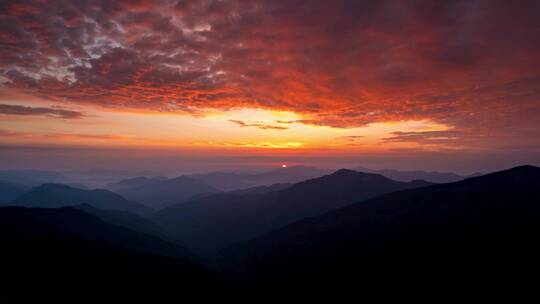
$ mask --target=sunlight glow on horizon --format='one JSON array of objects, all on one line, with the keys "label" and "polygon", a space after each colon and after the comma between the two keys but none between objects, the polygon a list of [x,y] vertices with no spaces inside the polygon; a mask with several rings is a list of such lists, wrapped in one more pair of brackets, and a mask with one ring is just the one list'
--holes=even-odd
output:
[{"label": "sunlight glow on horizon", "polygon": [[[452,130],[450,126],[425,120],[392,121],[372,123],[364,126],[351,128],[341,128],[313,125],[304,123],[308,117],[293,112],[248,108],[232,109],[228,111],[209,111],[206,115],[195,116],[183,113],[163,112],[125,112],[87,105],[77,107],[84,113],[84,117],[77,119],[53,119],[49,117],[7,117],[3,122],[3,130],[11,132],[14,136],[4,136],[1,143],[12,143],[110,147],[190,147],[202,149],[209,148],[279,149],[283,150],[326,149],[364,151],[374,151],[395,148],[420,147],[415,143],[401,142],[389,143],[383,141],[394,132],[419,132]],[[63,108],[61,104],[50,103],[51,107]],[[438,147],[431,145],[430,150]]]}]

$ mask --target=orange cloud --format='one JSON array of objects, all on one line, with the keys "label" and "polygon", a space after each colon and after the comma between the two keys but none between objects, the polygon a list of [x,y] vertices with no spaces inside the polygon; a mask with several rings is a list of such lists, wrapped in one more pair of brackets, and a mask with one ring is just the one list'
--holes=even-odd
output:
[{"label": "orange cloud", "polygon": [[[38,1],[2,2],[0,12],[0,80],[8,90],[22,92],[55,101],[97,104],[115,109],[182,112],[200,116],[206,109],[225,110],[240,108],[257,108],[297,112],[305,118],[294,123],[347,128],[388,121],[429,120],[455,127],[457,142],[472,142],[479,136],[496,141],[511,139],[540,143],[534,136],[540,125],[540,36],[535,29],[540,25],[538,1],[511,2],[482,0],[423,3],[396,1],[260,1],[116,1],[108,3],[97,1],[66,1],[46,3]],[[397,134],[386,141],[427,140],[426,134]],[[271,124],[245,123],[237,125],[268,129],[286,129],[284,121]]]},{"label": "orange cloud", "polygon": [[31,107],[16,105],[0,104],[0,114],[9,115],[19,115],[24,116],[41,115],[59,118],[66,119],[73,119],[85,117],[83,113],[76,111],[57,108],[35,107]]},{"label": "orange cloud", "polygon": [[231,122],[236,124],[241,127],[254,127],[265,130],[285,130],[289,128],[283,126],[266,124],[261,122],[257,122],[247,123],[243,121],[237,120],[228,120]]}]

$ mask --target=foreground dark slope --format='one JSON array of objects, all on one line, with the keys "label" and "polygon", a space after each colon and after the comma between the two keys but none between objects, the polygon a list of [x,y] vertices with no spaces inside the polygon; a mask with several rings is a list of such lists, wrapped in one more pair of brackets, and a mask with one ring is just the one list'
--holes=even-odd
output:
[{"label": "foreground dark slope", "polygon": [[32,275],[46,275],[62,273],[71,273],[77,277],[83,277],[90,273],[115,273],[120,275],[149,272],[184,275],[177,278],[182,281],[210,279],[210,273],[202,267],[183,258],[186,253],[184,249],[151,236],[139,233],[103,222],[96,217],[70,207],[55,209],[5,207],[0,209],[0,241],[2,245],[1,257],[3,274],[11,272]]},{"label": "foreground dark slope", "polygon": [[540,169],[529,165],[457,182],[392,193],[311,218],[305,219],[230,249],[223,260],[229,268],[251,278],[282,281],[290,283],[338,282],[353,279],[357,282],[376,280],[403,279],[402,283],[419,278],[426,280],[444,280],[507,279],[521,272],[534,272],[539,269],[540,213]]},{"label": "foreground dark slope", "polygon": [[421,181],[406,183],[394,181],[379,175],[362,173],[343,169],[329,175],[299,183],[280,191],[260,194],[237,192],[209,196],[162,210],[156,213],[155,220],[166,228],[183,243],[198,254],[210,257],[214,256],[220,249],[240,241],[244,241],[302,218],[319,214],[360,200],[395,191],[429,185]]},{"label": "foreground dark slope", "polygon": [[16,206],[27,207],[54,208],[84,204],[87,204],[100,209],[123,210],[134,212],[140,214],[147,214],[153,210],[136,202],[129,201],[117,194],[110,191],[101,189],[95,190],[87,190],[75,188],[61,184],[44,184],[34,188],[15,199],[10,205]]},{"label": "foreground dark slope", "polygon": [[[13,228],[16,232],[20,228],[24,230],[26,223],[38,223],[49,229],[88,240],[99,242],[135,251],[148,252],[177,257],[185,257],[190,254],[185,248],[163,240],[156,236],[139,232],[120,226],[113,224],[80,210],[75,207],[66,207],[55,209],[12,207],[0,208],[0,215],[3,220],[1,224],[5,235],[9,235],[10,231],[9,228]],[[21,221],[19,224],[17,220]]]},{"label": "foreground dark slope", "polygon": [[150,235],[175,243],[177,242],[158,225],[144,217],[128,211],[118,210],[111,210],[99,209],[87,204],[79,205],[73,206],[73,208],[80,210],[88,214],[93,215],[108,223],[142,233]]}]

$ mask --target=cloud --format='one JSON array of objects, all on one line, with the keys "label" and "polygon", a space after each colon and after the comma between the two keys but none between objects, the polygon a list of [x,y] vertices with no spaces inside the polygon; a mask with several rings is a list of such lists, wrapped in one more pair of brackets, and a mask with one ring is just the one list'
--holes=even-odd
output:
[{"label": "cloud", "polygon": [[83,113],[76,111],[55,108],[37,107],[31,107],[16,105],[0,104],[0,114],[9,115],[13,115],[32,116],[34,115],[47,116],[64,119],[75,119],[83,117],[84,115]]},{"label": "cloud", "polygon": [[383,142],[387,143],[392,142],[410,142],[422,144],[446,144],[458,141],[464,135],[462,132],[450,130],[443,131],[432,131],[410,132],[402,132],[400,131],[392,132],[392,136],[384,138]]},{"label": "cloud", "polygon": [[5,130],[0,129],[0,135],[4,137],[11,137],[21,135],[17,132],[16,132]]},{"label": "cloud", "polygon": [[341,140],[349,141],[353,142],[358,140],[364,138],[364,136],[357,135],[353,135],[351,136],[342,136],[336,137],[336,139]]},{"label": "cloud", "polygon": [[236,124],[241,127],[254,127],[265,130],[285,130],[289,128],[283,126],[266,124],[261,122],[257,122],[247,123],[243,121],[237,120],[228,120],[231,122]]},{"label": "cloud", "polygon": [[49,3],[23,0],[1,2],[0,10],[0,80],[6,89],[31,94],[46,100],[80,103],[96,103],[101,106],[125,110],[178,111],[198,115],[205,109],[261,108],[296,112],[304,117],[296,123],[348,128],[386,121],[429,120],[452,126],[468,134],[472,132],[491,137],[494,141],[510,136],[523,138],[540,127],[540,37],[536,30],[540,25],[538,1],[499,1],[483,0],[434,2],[353,0],[278,1],[241,0],[219,1],[74,1],[60,0]]},{"label": "cloud", "polygon": [[48,142],[52,139],[55,141],[85,141],[90,140],[94,141],[109,142],[113,144],[123,141],[124,142],[128,141],[140,144],[147,144],[160,143],[159,141],[151,138],[142,137],[125,135],[107,134],[78,133],[74,133],[69,131],[59,132],[29,132],[13,131],[0,129],[0,135],[6,139],[13,139],[20,143],[22,139],[29,139],[33,141],[44,142]]}]

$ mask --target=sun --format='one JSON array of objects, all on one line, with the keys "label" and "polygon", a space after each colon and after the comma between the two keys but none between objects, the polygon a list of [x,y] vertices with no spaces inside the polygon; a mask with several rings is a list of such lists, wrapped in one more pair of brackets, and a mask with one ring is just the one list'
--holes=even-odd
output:
[{"label": "sun", "polygon": [[287,168],[287,164],[282,164],[281,167],[283,168]]}]

